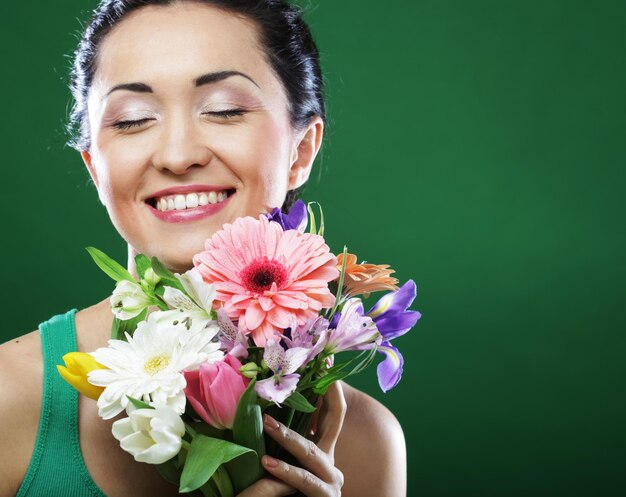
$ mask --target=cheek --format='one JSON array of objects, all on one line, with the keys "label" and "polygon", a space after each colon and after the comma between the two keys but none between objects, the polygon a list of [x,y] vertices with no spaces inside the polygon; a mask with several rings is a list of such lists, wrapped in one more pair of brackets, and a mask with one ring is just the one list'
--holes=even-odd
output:
[{"label": "cheek", "polygon": [[101,143],[94,155],[94,160],[100,183],[100,189],[110,210],[115,210],[117,203],[127,200],[133,200],[129,198],[136,190],[148,157],[148,143],[136,143],[137,139],[132,142],[128,139],[119,139],[110,143]]},{"label": "cheek", "polygon": [[281,200],[286,191],[289,167],[290,143],[290,129],[282,123],[267,119],[260,119],[252,125],[238,128],[233,127],[228,136],[222,136],[218,142],[224,146],[214,148],[215,152],[231,171],[238,177],[247,193],[261,199],[272,200]]}]

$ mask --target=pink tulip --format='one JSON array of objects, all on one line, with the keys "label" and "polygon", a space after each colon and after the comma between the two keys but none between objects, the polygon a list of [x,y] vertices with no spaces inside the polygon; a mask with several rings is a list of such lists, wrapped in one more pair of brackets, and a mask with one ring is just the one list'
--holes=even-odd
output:
[{"label": "pink tulip", "polygon": [[223,361],[201,364],[198,370],[183,372],[187,383],[185,393],[187,398],[198,415],[209,424],[218,429],[232,429],[237,406],[240,398],[250,381],[241,374],[239,370],[242,364],[234,357],[227,353]]}]

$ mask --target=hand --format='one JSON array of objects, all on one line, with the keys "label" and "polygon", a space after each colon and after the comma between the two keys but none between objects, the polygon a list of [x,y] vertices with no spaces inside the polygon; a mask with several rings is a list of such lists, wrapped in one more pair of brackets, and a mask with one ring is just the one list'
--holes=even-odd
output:
[{"label": "hand", "polygon": [[260,480],[240,494],[238,497],[280,497],[290,495],[298,491],[309,497],[340,497],[343,484],[343,474],[334,466],[334,452],[337,440],[341,431],[346,411],[346,403],[340,383],[336,381],[327,391],[321,408],[317,436],[317,445],[311,440],[305,438],[268,416],[263,417],[265,432],[293,455],[303,467],[293,466],[269,456],[262,457],[262,465],[275,479],[265,478]]}]

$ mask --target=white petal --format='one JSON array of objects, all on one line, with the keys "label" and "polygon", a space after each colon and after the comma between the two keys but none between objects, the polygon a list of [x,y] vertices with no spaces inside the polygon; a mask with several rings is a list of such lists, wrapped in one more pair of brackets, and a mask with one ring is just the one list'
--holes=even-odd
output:
[{"label": "white petal", "polygon": [[292,374],[283,376],[276,375],[265,380],[261,380],[255,384],[255,391],[260,397],[278,404],[282,403],[296,390],[300,375],[298,374]]},{"label": "white petal", "polygon": [[284,365],[282,370],[282,374],[287,375],[293,373],[305,363],[310,353],[310,349],[302,347],[296,347],[289,349],[285,352],[285,356]]}]

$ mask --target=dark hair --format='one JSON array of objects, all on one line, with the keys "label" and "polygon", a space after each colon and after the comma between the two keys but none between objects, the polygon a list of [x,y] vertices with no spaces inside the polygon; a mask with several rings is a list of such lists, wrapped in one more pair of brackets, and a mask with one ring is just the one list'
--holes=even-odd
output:
[{"label": "dark hair", "polygon": [[[286,0],[102,0],[94,12],[82,35],[74,57],[70,86],[74,100],[68,126],[71,136],[70,145],[79,150],[89,150],[91,138],[89,131],[87,108],[88,93],[96,70],[96,61],[100,44],[109,31],[128,14],[144,6],[167,6],[185,1],[211,5],[228,12],[238,14],[254,22],[258,29],[267,60],[283,86],[288,98],[291,124],[296,129],[303,129],[316,114],[326,122],[326,115],[323,94],[323,83],[318,50],[308,27],[302,18],[302,12],[299,7],[291,5]],[[297,198],[301,188],[288,191],[282,210],[289,210]]]}]

